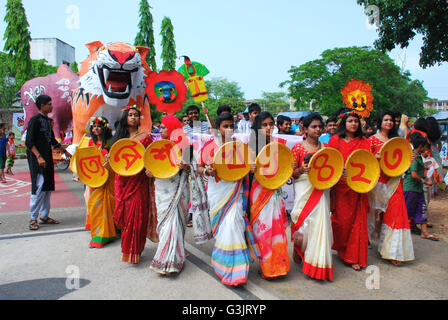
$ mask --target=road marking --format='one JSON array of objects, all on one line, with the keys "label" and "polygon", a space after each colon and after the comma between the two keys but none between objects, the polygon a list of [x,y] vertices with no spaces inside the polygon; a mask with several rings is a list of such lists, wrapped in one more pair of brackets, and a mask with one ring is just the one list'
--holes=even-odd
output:
[{"label": "road marking", "polygon": [[[244,300],[279,300],[279,298],[248,279],[246,284],[235,287],[224,285],[226,288],[232,291]],[[185,248],[191,255],[186,259],[188,260],[199,268],[213,277],[217,282],[221,283],[215,273],[211,263],[211,256],[203,252],[187,242],[185,242]],[[0,241],[5,240],[19,239],[26,238],[48,236],[63,234],[83,232],[91,232],[83,227],[78,228],[62,229],[42,232],[42,231],[23,233],[12,234],[0,236]]]},{"label": "road marking", "polygon": [[[252,281],[248,279],[246,284],[239,287],[235,291],[235,288],[226,285],[226,287],[232,290],[241,297],[246,300],[255,300],[251,298],[244,298],[240,293],[242,289],[250,293],[251,296],[255,297],[256,300],[279,300],[279,298],[268,291],[264,289]],[[215,275],[213,267],[211,263],[211,256],[205,253],[193,246],[186,241],[184,245],[186,250],[201,260],[205,264],[209,267],[208,270],[204,270],[208,273],[212,274],[215,279],[220,282],[219,278]],[[191,255],[190,257],[186,257],[190,260]]]}]

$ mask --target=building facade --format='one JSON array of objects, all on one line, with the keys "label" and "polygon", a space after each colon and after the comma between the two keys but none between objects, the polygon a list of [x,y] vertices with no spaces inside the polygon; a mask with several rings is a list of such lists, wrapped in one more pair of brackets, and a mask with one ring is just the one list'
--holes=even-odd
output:
[{"label": "building facade", "polygon": [[72,46],[56,38],[36,38],[31,41],[30,45],[31,53],[30,52],[31,59],[36,60],[44,59],[47,60],[48,64],[54,66],[60,66],[61,64],[65,64],[69,66],[75,61],[75,48]]},{"label": "building facade", "polygon": [[429,100],[424,103],[424,108],[426,109],[430,109],[438,111],[448,111],[448,100]]}]

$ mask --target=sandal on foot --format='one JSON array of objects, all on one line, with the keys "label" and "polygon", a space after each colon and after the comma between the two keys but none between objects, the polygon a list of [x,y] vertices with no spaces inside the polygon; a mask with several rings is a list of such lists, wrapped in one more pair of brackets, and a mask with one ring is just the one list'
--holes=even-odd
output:
[{"label": "sandal on foot", "polygon": [[39,226],[36,220],[31,220],[30,222],[29,229],[35,231],[33,230],[38,230],[39,228]]},{"label": "sandal on foot", "polygon": [[395,266],[401,266],[402,264],[402,262],[397,260],[390,260],[391,263]]},{"label": "sandal on foot", "polygon": [[59,222],[53,219],[48,217],[48,218],[45,219],[41,218],[40,219],[41,223],[44,224],[59,224]]},{"label": "sandal on foot", "polygon": [[421,236],[422,239],[426,239],[434,241],[439,241],[439,238],[432,234],[428,234],[427,236]]}]

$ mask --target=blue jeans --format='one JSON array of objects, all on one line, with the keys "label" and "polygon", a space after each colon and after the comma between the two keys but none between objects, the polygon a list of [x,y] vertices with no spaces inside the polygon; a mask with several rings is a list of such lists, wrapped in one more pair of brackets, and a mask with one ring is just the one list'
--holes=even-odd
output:
[{"label": "blue jeans", "polygon": [[50,201],[51,191],[41,191],[44,183],[44,178],[42,174],[38,174],[37,179],[37,190],[35,195],[32,194],[30,200],[30,208],[31,220],[37,220],[40,212],[41,218],[45,219],[48,217],[50,210]]}]

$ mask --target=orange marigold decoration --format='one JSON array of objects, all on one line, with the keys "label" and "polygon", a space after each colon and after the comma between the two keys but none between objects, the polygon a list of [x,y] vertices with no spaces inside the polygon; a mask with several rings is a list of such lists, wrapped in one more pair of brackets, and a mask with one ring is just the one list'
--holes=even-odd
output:
[{"label": "orange marigold decoration", "polygon": [[373,110],[373,106],[372,102],[374,98],[371,92],[372,88],[370,84],[365,82],[362,80],[351,79],[351,80],[347,82],[345,86],[341,91],[343,101],[348,108],[354,109],[357,114],[362,118],[367,118],[370,116],[370,112]]}]

